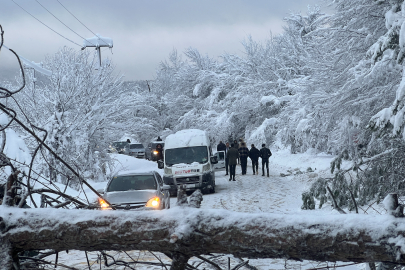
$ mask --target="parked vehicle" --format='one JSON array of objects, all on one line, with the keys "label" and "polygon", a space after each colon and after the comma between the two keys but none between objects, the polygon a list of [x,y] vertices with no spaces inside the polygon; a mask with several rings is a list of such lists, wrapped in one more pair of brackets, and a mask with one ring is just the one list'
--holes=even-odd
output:
[{"label": "parked vehicle", "polygon": [[113,142],[110,146],[109,152],[115,153],[113,152],[115,152],[119,154],[124,154],[128,155],[129,153],[129,143],[126,141],[116,141],[118,142]]},{"label": "parked vehicle", "polygon": [[159,154],[157,150],[156,151],[156,147],[159,143],[162,147],[162,148],[164,152],[165,143],[162,141],[154,141],[149,143],[147,148],[145,151],[145,158],[152,161],[157,161],[159,158]]},{"label": "parked vehicle", "polygon": [[129,155],[132,156],[139,158],[145,158],[145,150],[144,146],[140,143],[131,143],[129,146]]},{"label": "parked vehicle", "polygon": [[187,190],[201,189],[202,193],[215,192],[215,174],[213,164],[217,163],[216,157],[212,157],[212,151],[209,139],[205,131],[194,129],[190,129],[188,130],[183,130],[168,136],[165,141],[164,157],[164,162],[158,162],[160,168],[164,168],[164,172],[163,179],[164,183],[170,186],[170,195],[176,195],[178,185],[185,185]]},{"label": "parked vehicle", "polygon": [[216,169],[220,169],[225,168],[225,151],[219,151],[217,152],[213,155],[217,157],[218,164],[214,164],[214,168]]},{"label": "parked vehicle", "polygon": [[[127,172],[122,172],[112,178],[108,183],[104,190],[99,190],[99,192],[103,194],[103,198],[109,202],[117,209],[131,210],[132,209],[158,209],[158,210],[170,208],[170,201],[169,186],[165,185],[164,184],[160,175],[155,171],[141,173],[137,172],[125,171]],[[108,204],[103,199],[99,199],[99,206],[103,209],[110,209]]]}]

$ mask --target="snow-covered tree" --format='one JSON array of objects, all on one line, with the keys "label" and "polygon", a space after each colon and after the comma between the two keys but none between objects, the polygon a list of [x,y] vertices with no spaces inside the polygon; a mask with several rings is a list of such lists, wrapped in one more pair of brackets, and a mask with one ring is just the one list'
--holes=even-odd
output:
[{"label": "snow-covered tree", "polygon": [[[97,58],[87,51],[77,52],[72,49],[65,47],[52,56],[47,57],[44,63],[44,67],[52,71],[52,75],[49,80],[35,87],[28,82],[26,89],[16,96],[16,100],[20,103],[20,107],[29,120],[31,124],[45,129],[47,133],[46,140],[53,148],[55,152],[65,159],[87,177],[97,180],[105,178],[105,168],[108,158],[106,151],[109,143],[131,124],[130,118],[137,96],[132,93],[125,93],[124,89],[120,87],[121,79],[113,75],[114,68],[108,60],[103,62],[102,66],[98,67]],[[65,182],[75,178],[64,169],[60,165],[51,155],[45,154],[41,161],[43,168],[52,180]]]}]

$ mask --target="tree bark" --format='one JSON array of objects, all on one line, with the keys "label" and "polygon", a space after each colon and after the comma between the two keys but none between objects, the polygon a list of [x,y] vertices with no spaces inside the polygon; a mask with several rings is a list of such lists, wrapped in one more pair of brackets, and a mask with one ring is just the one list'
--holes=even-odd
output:
[{"label": "tree bark", "polygon": [[[0,215],[6,224],[0,238],[0,242],[8,241],[13,249],[18,251],[52,249],[59,251],[72,249],[85,251],[108,250],[147,250],[173,254],[179,253],[189,257],[203,254],[214,253],[232,254],[237,257],[258,258],[279,258],[299,260],[361,262],[388,262],[405,265],[405,258],[401,250],[405,250],[405,219],[390,216],[352,215],[344,215],[312,216],[307,212],[301,215],[286,215],[239,213],[223,210],[213,210],[177,207],[168,210],[156,211],[113,211],[46,209],[23,209],[0,207]],[[0,256],[0,265],[6,262]]]},{"label": "tree bark", "polygon": [[10,270],[14,269],[13,265],[12,248],[9,242],[5,239],[0,239],[0,270]]},{"label": "tree bark", "polygon": [[181,270],[185,269],[190,256],[177,252],[173,252],[172,255],[172,264],[170,270]]}]

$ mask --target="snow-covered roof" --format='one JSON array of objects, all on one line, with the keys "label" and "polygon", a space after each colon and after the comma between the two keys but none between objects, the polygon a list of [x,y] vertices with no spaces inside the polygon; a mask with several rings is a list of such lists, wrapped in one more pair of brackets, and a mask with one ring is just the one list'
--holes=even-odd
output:
[{"label": "snow-covered roof", "polygon": [[165,149],[177,148],[184,147],[197,146],[210,145],[210,142],[208,136],[207,136],[205,131],[200,130],[196,129],[189,129],[185,130],[182,130],[168,136],[167,137],[165,141]]}]

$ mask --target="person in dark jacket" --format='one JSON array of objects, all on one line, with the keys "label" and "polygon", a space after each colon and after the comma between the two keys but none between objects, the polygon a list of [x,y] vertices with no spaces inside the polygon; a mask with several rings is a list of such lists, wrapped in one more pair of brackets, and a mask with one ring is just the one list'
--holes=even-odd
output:
[{"label": "person in dark jacket", "polygon": [[162,160],[163,162],[164,158],[163,154],[163,150],[162,143],[161,145],[160,143],[156,145],[156,149],[155,149],[157,152],[156,156],[156,160]]},{"label": "person in dark jacket", "polygon": [[258,160],[260,156],[260,151],[252,144],[249,152],[249,156],[252,162],[253,174],[253,175],[258,174]]},{"label": "person in dark jacket", "polygon": [[229,168],[230,172],[230,177],[229,181],[232,181],[230,180],[236,181],[235,178],[235,171],[237,163],[237,159],[239,158],[239,153],[237,149],[235,148],[234,144],[231,144],[231,147],[227,152],[226,158],[228,159]]},{"label": "person in dark jacket", "polygon": [[217,151],[225,151],[226,150],[226,146],[221,140],[217,146]]},{"label": "person in dark jacket", "polygon": [[225,156],[225,161],[226,175],[228,175],[229,167],[229,159],[227,157],[227,153],[230,148],[230,146],[228,142],[226,143]]},{"label": "person in dark jacket", "polygon": [[241,167],[242,171],[242,175],[244,175],[246,174],[247,166],[247,159],[249,155],[249,150],[244,142],[241,142],[241,145],[238,150],[240,158]]},{"label": "person in dark jacket", "polygon": [[262,147],[260,151],[260,156],[262,160],[262,176],[265,176],[264,169],[264,168],[266,164],[267,172],[267,177],[269,177],[269,158],[272,154],[270,150],[264,146],[266,145],[264,144],[262,144]]},{"label": "person in dark jacket", "polygon": [[[236,139],[235,141],[234,139],[234,146],[232,147],[235,147],[238,151],[239,147],[239,144]],[[238,158],[237,163],[238,164],[240,164],[240,158]]]}]

